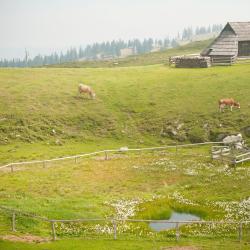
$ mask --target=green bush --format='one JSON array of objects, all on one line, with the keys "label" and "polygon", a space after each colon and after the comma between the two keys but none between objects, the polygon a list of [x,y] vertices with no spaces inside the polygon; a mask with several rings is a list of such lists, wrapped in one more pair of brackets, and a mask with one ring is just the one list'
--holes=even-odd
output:
[{"label": "green bush", "polygon": [[206,133],[202,128],[196,127],[194,128],[193,128],[189,131],[188,135],[188,139],[193,143],[198,143],[205,142],[207,138]]}]

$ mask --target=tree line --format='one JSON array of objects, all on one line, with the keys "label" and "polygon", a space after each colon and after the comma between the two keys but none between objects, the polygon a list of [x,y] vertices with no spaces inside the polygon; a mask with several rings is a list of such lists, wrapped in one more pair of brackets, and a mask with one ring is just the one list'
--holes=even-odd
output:
[{"label": "tree line", "polygon": [[116,40],[99,43],[89,44],[85,48],[81,47],[78,48],[74,47],[69,49],[64,53],[56,53],[56,52],[46,56],[38,55],[30,59],[26,50],[24,59],[11,59],[13,60],[1,59],[0,62],[0,67],[35,67],[44,65],[57,64],[81,60],[88,60],[107,59],[116,58],[121,55],[121,49],[130,48],[133,50],[134,54],[142,54],[150,52],[154,48],[164,49],[178,47],[178,40],[191,40],[194,35],[208,34],[214,32],[219,33],[223,27],[222,25],[214,25],[206,27],[197,27],[194,29],[191,27],[184,29],[181,35],[179,34],[175,37],[171,39],[169,37],[162,39],[158,39],[148,38],[143,40],[135,39],[126,41],[122,40]]}]

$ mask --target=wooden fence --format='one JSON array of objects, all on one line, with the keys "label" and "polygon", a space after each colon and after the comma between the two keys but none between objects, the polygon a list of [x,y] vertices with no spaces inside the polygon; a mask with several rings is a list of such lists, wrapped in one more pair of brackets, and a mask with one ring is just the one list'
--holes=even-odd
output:
[{"label": "wooden fence", "polygon": [[250,152],[248,152],[243,154],[237,155],[236,154],[235,158],[234,162],[235,160],[235,164],[240,163],[244,163],[242,162],[249,161],[250,159]]},{"label": "wooden fence", "polygon": [[236,56],[229,57],[225,56],[224,57],[222,56],[218,57],[211,57],[211,63],[214,67],[214,65],[217,66],[217,65],[220,66],[220,65],[222,66],[226,66],[230,65],[229,66],[234,64],[236,62],[237,58]]},{"label": "wooden fence", "polygon": [[117,223],[120,222],[144,223],[156,223],[175,224],[175,232],[176,240],[179,240],[181,235],[180,232],[180,226],[184,224],[203,224],[212,225],[221,224],[226,225],[230,224],[238,225],[238,238],[241,242],[243,235],[243,225],[247,225],[250,224],[250,221],[208,221],[200,220],[184,221],[186,220],[180,221],[159,220],[141,219],[130,219],[100,218],[91,218],[69,219],[50,219],[40,216],[32,214],[18,210],[2,206],[0,206],[0,209],[9,212],[11,215],[11,231],[16,232],[17,230],[16,224],[17,216],[22,216],[50,223],[51,227],[51,232],[52,240],[54,241],[58,238],[55,225],[57,223],[70,223],[93,222],[110,222],[113,227],[113,237],[116,241],[117,237]]},{"label": "wooden fence", "polygon": [[228,161],[228,162],[232,163],[231,150],[229,146],[212,146],[211,151],[213,161],[214,160]]},{"label": "wooden fence", "polygon": [[173,149],[177,152],[179,148],[191,147],[195,147],[205,145],[219,145],[224,143],[222,142],[203,142],[205,143],[185,144],[177,145],[179,144],[163,146],[156,147],[138,148],[131,148],[133,149],[122,147],[119,149],[110,149],[89,153],[81,154],[70,156],[56,158],[52,159],[42,160],[38,160],[22,162],[15,162],[0,166],[0,170],[5,168],[9,168],[11,172],[14,172],[15,167],[18,166],[26,165],[41,164],[45,167],[46,163],[52,162],[61,161],[69,159],[74,159],[75,163],[77,163],[78,159],[81,158],[103,154],[104,154],[106,160],[108,159],[108,155],[111,153],[119,153],[134,152],[147,151],[151,151],[169,149]]},{"label": "wooden fence", "polygon": [[228,146],[212,146],[211,151],[213,160],[221,160],[223,163],[224,161],[234,165],[245,162],[250,160],[250,151],[242,153],[243,152],[238,152],[233,150]]},{"label": "wooden fence", "polygon": [[[155,220],[150,220],[130,219],[122,220],[111,218],[105,219],[101,218],[85,219],[78,219],[70,220],[60,219],[62,220],[55,219],[51,219],[33,214],[10,208],[2,206],[0,206],[0,209],[11,213],[11,227],[12,231],[16,231],[16,224],[17,216],[24,216],[38,220],[46,222],[51,224],[51,229],[52,239],[56,241],[56,230],[55,223],[65,223],[70,222],[74,223],[85,222],[111,222],[113,226],[114,239],[117,239],[117,222],[143,222],[148,223],[152,222],[157,223],[168,223],[175,224],[175,231],[176,239],[178,240],[180,236],[179,226],[182,224],[235,224],[239,225],[239,240],[243,239],[242,238],[242,228],[244,224],[249,224],[250,221],[190,221],[177,221]],[[104,150],[90,153],[51,159],[49,160],[39,160],[23,162],[19,162],[11,163],[1,166],[0,169],[9,168],[13,173],[15,166],[35,164],[43,164],[44,167],[46,163],[70,159],[74,159],[76,164],[79,158],[104,154],[105,159],[107,160],[109,156],[109,153],[150,151],[157,150],[171,149],[175,149],[175,153],[177,153],[179,148],[192,147],[200,146],[205,145],[217,145],[212,147],[212,151],[217,152],[222,155],[227,156],[228,152],[228,147],[224,146],[217,146],[224,143],[220,142],[206,142],[202,143],[175,145],[163,146],[159,147],[137,148],[132,149],[126,148],[114,149],[108,150]],[[249,153],[240,155],[237,156],[238,162],[240,162],[244,159],[250,159],[250,151]]]}]

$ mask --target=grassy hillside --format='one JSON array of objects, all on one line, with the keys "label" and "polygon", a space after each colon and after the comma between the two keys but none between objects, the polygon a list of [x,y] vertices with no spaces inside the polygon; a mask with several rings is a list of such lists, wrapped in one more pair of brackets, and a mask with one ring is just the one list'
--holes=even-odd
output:
[{"label": "grassy hillside", "polygon": [[[0,190],[0,204],[55,219],[90,218],[118,218],[168,219],[173,211],[188,212],[198,215],[205,220],[249,220],[249,183],[248,179],[249,169],[249,164],[245,164],[238,168],[231,168],[219,162],[212,162],[209,156],[209,147],[182,149],[176,153],[168,149],[161,152],[132,154],[121,154],[109,155],[109,160],[104,161],[104,156],[100,156],[89,159],[80,159],[76,164],[73,160],[48,164],[44,167],[40,165],[26,166],[19,168],[13,173],[6,171],[0,171],[0,177],[2,186]],[[95,223],[56,223],[56,232],[60,240],[55,243],[40,244],[49,249],[68,249],[66,246],[77,237],[81,237],[82,244],[87,245],[86,249],[102,249],[103,245],[109,244],[111,249],[160,249],[164,246],[183,245],[197,245],[202,247],[197,249],[208,249],[213,243],[214,249],[239,249],[241,244],[236,241],[238,230],[238,225],[190,226],[181,226],[181,240],[177,243],[175,239],[175,229],[156,233],[150,229],[146,223],[118,223],[117,231],[118,239],[115,247],[112,240],[113,232],[111,223],[93,222]],[[50,238],[50,225],[18,215],[16,225],[17,231],[16,235],[24,235],[28,233]],[[10,220],[9,215],[0,210],[0,235],[14,234],[10,231]],[[249,227],[243,226],[243,241],[245,245],[242,249],[248,249],[247,239]],[[12,244],[0,241],[4,249],[11,249]],[[30,244],[30,249],[38,249],[39,244]],[[77,244],[73,249],[83,249],[82,245]],[[16,244],[25,249],[25,244]]]},{"label": "grassy hillside", "polygon": [[[50,158],[100,149],[164,144],[221,140],[226,134],[242,132],[247,139],[250,135],[250,89],[249,85],[250,69],[249,64],[238,64],[231,67],[215,67],[207,69],[174,69],[162,64],[138,66],[132,66],[131,61],[126,62],[131,67],[101,68],[64,68],[0,69],[0,164],[27,159]],[[233,169],[221,162],[213,162],[210,158],[210,147],[194,149],[183,149],[177,152],[166,151],[155,153],[131,154],[129,158],[124,154],[115,154],[106,162],[102,156],[86,160],[57,162],[53,164],[18,167],[10,174],[9,169],[0,171],[0,204],[52,218],[107,217],[120,216],[122,210],[124,215],[132,209],[134,217],[161,219],[169,218],[172,211],[189,212],[200,216],[204,219],[218,219],[249,220],[249,162]],[[72,248],[72,236],[81,236],[82,242],[77,242],[73,249],[110,249],[110,243],[114,249],[162,249],[166,246],[181,245],[193,245],[206,249],[248,249],[247,236],[247,226],[243,228],[243,245],[235,241],[238,231],[238,226],[199,227],[193,226],[181,228],[181,241],[176,244],[173,230],[156,234],[146,225],[118,225],[118,240],[115,244],[111,239],[113,233],[102,235],[101,231],[112,226],[100,224],[97,228],[84,222],[77,225],[56,223],[56,230],[62,241],[40,244],[11,243],[1,240],[1,235],[12,234],[9,230],[10,224],[10,217],[0,210],[0,249],[63,249]],[[27,233],[49,237],[50,227],[46,224],[18,216],[17,221],[18,230],[17,235]],[[217,101],[223,97],[233,97],[241,103],[241,109],[219,113]],[[95,100],[78,95],[77,89],[80,81],[91,85],[98,95]],[[154,62],[146,56],[140,58],[140,64]],[[157,55],[154,63],[160,62]],[[189,154],[184,157],[181,153]]]},{"label": "grassy hillside", "polygon": [[155,52],[140,55],[125,57],[127,58],[121,58],[113,60],[107,60],[99,61],[101,60],[92,61],[72,62],[53,65],[46,66],[48,67],[56,67],[71,68],[102,67],[112,67],[131,66],[146,65],[163,64],[168,63],[168,58],[171,56],[188,54],[192,54],[196,53],[198,54],[213,40],[206,40],[204,41],[192,42],[189,44],[172,49],[164,50],[163,51]]},{"label": "grassy hillside", "polygon": [[[242,132],[249,136],[249,130],[245,129],[250,123],[249,103],[250,90],[249,85],[250,71],[249,64],[229,67],[217,67],[206,69],[176,69],[161,65],[138,67],[107,68],[89,69],[0,69],[0,129],[1,157],[2,162],[16,158],[28,158],[47,157],[55,154],[60,155],[78,151],[89,150],[106,147],[115,147],[126,144],[138,146],[143,145],[168,143],[173,140],[198,142],[209,140],[219,140],[224,134]],[[241,110],[227,111],[223,113],[218,113],[217,100],[223,97],[232,97],[241,102]],[[94,101],[77,94],[78,82],[84,82],[92,86],[98,97]]]}]

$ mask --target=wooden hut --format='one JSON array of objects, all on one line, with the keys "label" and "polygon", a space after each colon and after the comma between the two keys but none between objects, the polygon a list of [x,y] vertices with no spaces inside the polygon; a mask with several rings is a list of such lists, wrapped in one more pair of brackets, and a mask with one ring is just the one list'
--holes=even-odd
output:
[{"label": "wooden hut", "polygon": [[201,55],[210,57],[212,64],[228,64],[230,65],[235,62],[237,57],[250,57],[250,22],[230,22],[226,24],[226,25],[219,35],[206,49],[201,52]]}]

